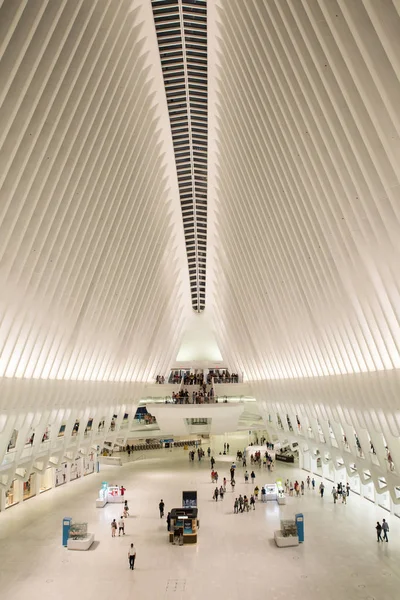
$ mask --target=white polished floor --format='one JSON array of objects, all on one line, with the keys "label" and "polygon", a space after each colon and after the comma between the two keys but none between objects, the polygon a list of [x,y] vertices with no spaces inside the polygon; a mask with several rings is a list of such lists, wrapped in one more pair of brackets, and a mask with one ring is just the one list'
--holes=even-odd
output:
[{"label": "white polished floor", "polygon": [[[331,484],[327,484],[326,497],[322,501],[316,492],[307,491],[303,498],[290,498],[281,511],[276,503],[258,504],[255,512],[233,515],[233,493],[227,493],[223,502],[212,501],[209,462],[190,464],[183,449],[150,452],[145,459],[103,471],[41,495],[0,514],[0,598],[18,600],[102,600],[139,598],[143,600],[266,599],[349,600],[392,600],[399,597],[400,573],[400,521],[367,501],[352,494],[347,505],[334,505],[330,494]],[[158,517],[158,501],[163,497],[167,508],[180,506],[183,489],[197,489],[200,525],[198,545],[179,547],[168,544],[165,521]],[[102,480],[125,485],[132,515],[126,522],[126,537],[111,539],[110,520],[121,515],[119,505],[109,505],[103,509],[95,509],[97,491]],[[88,521],[90,531],[94,532],[97,542],[89,552],[72,552],[61,547],[61,521],[65,515],[77,521]],[[274,530],[279,528],[279,519],[300,511],[304,513],[306,538],[304,544],[296,548],[278,549],[272,541]],[[277,475],[306,477],[304,474],[282,465],[272,476],[256,470],[258,485],[274,480]],[[374,526],[378,518],[388,518],[390,527],[389,544],[377,544]],[[131,541],[135,542],[137,553],[136,571],[128,569],[127,551]],[[251,485],[243,482],[243,468],[238,468],[236,494],[250,493]],[[229,461],[216,462],[220,477],[228,476]]]}]

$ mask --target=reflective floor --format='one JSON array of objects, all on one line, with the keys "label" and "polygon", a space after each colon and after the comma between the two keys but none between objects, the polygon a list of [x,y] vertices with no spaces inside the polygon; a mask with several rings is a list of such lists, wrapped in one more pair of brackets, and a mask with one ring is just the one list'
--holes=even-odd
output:
[{"label": "reflective floor", "polygon": [[[119,467],[109,467],[96,474],[48,492],[0,514],[0,597],[14,600],[39,599],[131,600],[135,598],[158,600],[250,599],[367,600],[392,600],[399,597],[400,571],[400,520],[355,495],[351,495],[347,505],[333,504],[330,483],[326,484],[326,496],[322,501],[316,493],[308,490],[302,498],[289,498],[286,506],[280,507],[274,502],[258,503],[254,512],[233,515],[233,494],[229,491],[221,503],[212,500],[209,462],[190,464],[183,449],[150,452],[142,459]],[[167,508],[180,507],[182,490],[198,490],[200,527],[197,545],[180,547],[168,544],[165,521],[158,517],[158,503],[163,497]],[[100,509],[95,508],[97,493],[102,480],[126,486],[131,513],[126,525],[127,536],[112,539],[110,521],[121,514],[117,504]],[[61,546],[61,521],[64,516],[70,516],[76,521],[87,521],[97,541],[89,552],[71,552]],[[296,548],[278,549],[273,542],[273,531],[279,528],[280,518],[293,516],[297,512],[304,512],[306,538],[304,544]],[[275,480],[276,476],[305,478],[306,474],[282,465],[272,476],[260,469],[255,472],[258,486]],[[390,520],[389,544],[377,544],[374,527],[377,518]],[[250,492],[251,484],[244,484],[243,469],[238,467],[236,495]],[[136,570],[129,571],[127,553],[131,541],[135,542],[137,553]],[[216,456],[220,478],[229,474],[229,458]]]}]

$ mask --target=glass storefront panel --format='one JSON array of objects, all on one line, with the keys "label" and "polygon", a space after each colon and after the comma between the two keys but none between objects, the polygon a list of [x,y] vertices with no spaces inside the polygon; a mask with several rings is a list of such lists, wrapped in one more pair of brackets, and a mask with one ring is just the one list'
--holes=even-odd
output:
[{"label": "glass storefront panel", "polygon": [[373,502],[375,501],[374,486],[372,482],[362,486],[362,495],[367,499]]},{"label": "glass storefront panel", "polygon": [[55,485],[56,487],[65,483],[66,483],[67,479],[67,463],[63,463],[58,467],[56,467],[55,472]]},{"label": "glass storefront panel", "polygon": [[16,504],[19,502],[18,491],[18,483],[16,479],[15,478],[12,482],[10,487],[7,491],[5,495],[5,508],[7,508]]},{"label": "glass storefront panel", "polygon": [[27,481],[23,483],[23,500],[26,500],[34,496],[36,493],[35,485],[36,481],[36,474],[32,473]]},{"label": "glass storefront panel", "polygon": [[83,459],[83,463],[84,475],[87,475],[94,472],[95,468],[95,457],[93,452],[89,455],[84,457]]},{"label": "glass storefront panel", "polygon": [[388,491],[384,493],[376,495],[376,501],[379,506],[389,511],[390,511],[391,506],[390,505],[390,495]]},{"label": "glass storefront panel", "polygon": [[70,470],[70,481],[72,481],[82,476],[81,458],[79,457],[75,459],[75,461],[71,463]]},{"label": "glass storefront panel", "polygon": [[40,492],[41,493],[48,490],[52,488],[53,484],[53,471],[52,467],[48,467],[45,471],[41,477],[41,481]]}]

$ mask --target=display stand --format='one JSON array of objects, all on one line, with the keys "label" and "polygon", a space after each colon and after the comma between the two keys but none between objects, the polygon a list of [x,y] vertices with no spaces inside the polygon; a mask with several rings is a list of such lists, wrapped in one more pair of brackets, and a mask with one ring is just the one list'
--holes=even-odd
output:
[{"label": "display stand", "polygon": [[96,501],[96,508],[102,508],[108,503],[123,503],[125,500],[125,496],[120,494],[120,488],[117,486],[109,486],[107,482],[103,482],[102,487],[99,491],[99,495]]},{"label": "display stand", "polygon": [[87,528],[87,523],[73,523],[70,527],[69,532],[69,536],[67,544],[67,548],[70,550],[86,551],[90,548],[94,541],[94,534],[88,533]]},{"label": "display stand", "polygon": [[178,545],[197,543],[197,534],[199,526],[198,515],[198,510],[195,506],[190,508],[175,508],[170,511],[170,521],[169,542]]},{"label": "display stand", "polygon": [[274,500],[276,501],[278,497],[278,489],[276,484],[266,484],[264,487],[266,492],[265,497],[266,501],[270,501]]},{"label": "display stand", "polygon": [[299,539],[297,533],[297,526],[295,520],[281,520],[281,529],[274,532],[274,538],[275,542],[278,547],[290,547],[299,545]]},{"label": "display stand", "polygon": [[286,504],[286,497],[283,490],[280,480],[278,480],[277,483],[271,484],[265,484],[264,487],[266,491],[265,498],[266,501],[277,501],[280,506]]}]

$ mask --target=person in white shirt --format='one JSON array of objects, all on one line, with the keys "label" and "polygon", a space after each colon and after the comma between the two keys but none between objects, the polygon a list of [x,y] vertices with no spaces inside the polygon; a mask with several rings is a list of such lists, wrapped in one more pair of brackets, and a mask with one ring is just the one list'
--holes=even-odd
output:
[{"label": "person in white shirt", "polygon": [[132,542],[128,551],[128,556],[130,568],[132,570],[134,570],[134,567],[136,555],[136,551],[135,547],[133,543]]},{"label": "person in white shirt", "polygon": [[123,535],[125,535],[124,526],[124,521],[122,515],[118,523],[119,532],[119,536],[121,535],[121,531]]}]

